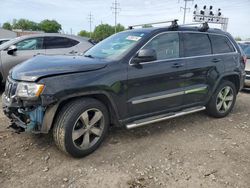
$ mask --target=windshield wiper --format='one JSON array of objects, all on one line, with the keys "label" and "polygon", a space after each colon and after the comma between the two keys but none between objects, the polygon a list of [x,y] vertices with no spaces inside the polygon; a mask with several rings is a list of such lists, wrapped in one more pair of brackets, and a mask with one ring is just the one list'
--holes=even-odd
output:
[{"label": "windshield wiper", "polygon": [[91,55],[84,55],[84,57],[93,58],[95,58]]}]

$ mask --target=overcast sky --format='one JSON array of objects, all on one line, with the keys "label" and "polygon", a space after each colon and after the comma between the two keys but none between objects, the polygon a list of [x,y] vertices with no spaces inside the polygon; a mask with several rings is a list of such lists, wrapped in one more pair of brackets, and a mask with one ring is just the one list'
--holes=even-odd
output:
[{"label": "overcast sky", "polygon": [[[114,14],[112,14],[111,6],[114,0],[0,0],[0,22],[1,24],[7,21],[11,22],[14,18],[18,19],[23,18],[39,22],[44,19],[55,19],[62,25],[63,29],[66,33],[70,33],[71,27],[75,35],[82,29],[89,30],[88,15],[91,11],[93,15],[93,27],[101,23],[106,23],[114,25]],[[183,11],[180,11],[180,7],[184,5],[184,0],[118,0],[121,9],[117,21],[126,26],[136,24],[167,20],[174,18],[178,18],[182,24],[183,15]],[[221,7],[223,16],[229,17],[229,22],[228,31],[235,36],[239,36],[243,38],[250,38],[250,0],[194,0],[194,2],[188,2],[188,6],[191,10],[187,14],[186,22],[191,24],[194,4],[198,4],[201,8],[204,5],[212,5],[216,9]]]}]

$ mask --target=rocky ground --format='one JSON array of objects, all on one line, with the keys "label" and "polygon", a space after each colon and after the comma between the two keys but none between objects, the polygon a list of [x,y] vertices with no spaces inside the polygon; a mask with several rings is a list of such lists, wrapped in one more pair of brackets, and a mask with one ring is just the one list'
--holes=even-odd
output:
[{"label": "rocky ground", "polygon": [[98,188],[107,187],[111,188],[128,187],[134,188],[151,187],[230,187],[249,187],[250,183],[250,93],[244,92],[239,94],[235,109],[232,114],[223,119],[216,119],[206,116],[203,112],[131,130],[117,129],[112,129],[104,143],[94,154],[82,159],[75,159],[65,155],[58,150],[53,142],[51,135],[41,135],[19,134],[13,133],[7,129],[9,122],[0,109],[0,187],[4,188],[11,187],[77,187]]}]

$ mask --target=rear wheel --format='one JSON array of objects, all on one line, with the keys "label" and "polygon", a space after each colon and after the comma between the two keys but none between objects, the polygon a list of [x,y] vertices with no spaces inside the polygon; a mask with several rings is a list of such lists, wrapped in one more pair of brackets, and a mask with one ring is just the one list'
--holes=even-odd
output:
[{"label": "rear wheel", "polygon": [[236,99],[236,90],[235,85],[231,82],[226,80],[221,83],[212,97],[209,102],[207,106],[207,110],[208,114],[212,116],[217,118],[221,118],[227,116],[232,110],[234,106]]},{"label": "rear wheel", "polygon": [[107,109],[104,104],[97,100],[90,98],[82,98],[69,103],[65,106],[62,109],[59,113],[54,127],[53,132],[54,139],[58,147],[63,151],[75,157],[83,157],[91,153],[97,149],[100,145],[106,136],[109,124],[109,118]]}]

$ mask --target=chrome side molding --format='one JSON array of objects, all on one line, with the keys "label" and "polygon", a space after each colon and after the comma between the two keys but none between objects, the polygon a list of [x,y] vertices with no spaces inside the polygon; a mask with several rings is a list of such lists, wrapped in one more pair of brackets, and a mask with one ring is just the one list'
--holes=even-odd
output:
[{"label": "chrome side molding", "polygon": [[158,116],[150,118],[146,118],[146,120],[144,121],[142,120],[136,121],[131,124],[126,125],[127,130],[128,129],[132,129],[135,128],[149,124],[158,122],[163,121],[169,119],[175,118],[181,116],[187,115],[193,113],[205,110],[207,108],[204,106],[198,106],[200,107],[196,107],[185,109],[185,110],[173,113],[160,116],[160,117]]}]

